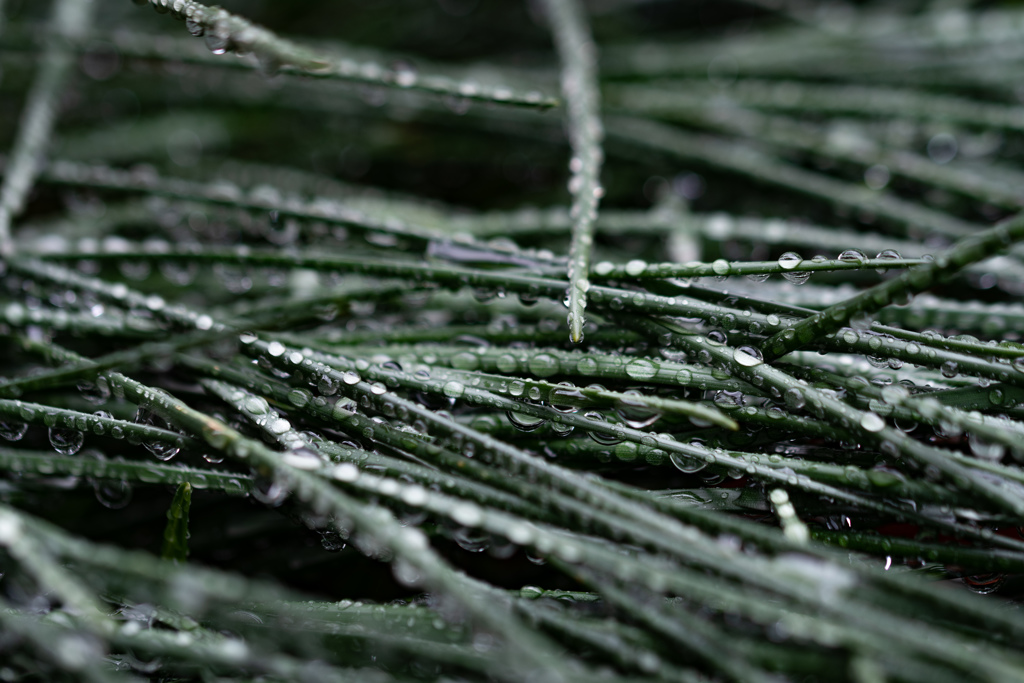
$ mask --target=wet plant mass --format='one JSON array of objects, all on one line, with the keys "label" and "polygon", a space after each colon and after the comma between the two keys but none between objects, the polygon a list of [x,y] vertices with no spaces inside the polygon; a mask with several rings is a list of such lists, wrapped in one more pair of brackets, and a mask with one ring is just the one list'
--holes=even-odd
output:
[{"label": "wet plant mass", "polygon": [[0,572],[0,681],[616,681],[1022,681],[1024,538],[1024,305],[1021,53],[1024,13],[1015,3],[926,0],[891,2],[548,0],[519,4],[469,0],[203,4],[189,0],[0,0],[0,297]]}]

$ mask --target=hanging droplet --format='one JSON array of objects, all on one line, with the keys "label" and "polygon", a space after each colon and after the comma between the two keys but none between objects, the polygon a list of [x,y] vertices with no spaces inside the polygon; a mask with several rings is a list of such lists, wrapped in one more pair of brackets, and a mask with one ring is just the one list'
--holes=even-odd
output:
[{"label": "hanging droplet", "polygon": [[95,382],[89,381],[82,381],[77,384],[78,391],[86,401],[94,405],[101,405],[109,400],[111,393],[107,379],[102,376],[98,376]]},{"label": "hanging droplet", "polygon": [[186,28],[190,34],[196,37],[202,37],[205,33],[205,28],[198,22],[192,19],[186,19],[185,24]]},{"label": "hanging droplet", "polygon": [[[164,461],[172,459],[180,450],[180,448],[170,443],[151,439],[143,442],[144,447],[148,450],[158,459]],[[137,412],[134,419],[136,424],[158,427],[159,428],[169,430],[170,426],[165,420],[146,408],[140,407]]]},{"label": "hanging droplet", "polygon": [[444,384],[442,390],[445,396],[451,398],[459,398],[463,396],[465,392],[465,387],[462,383],[455,381],[449,381]]},{"label": "hanging droplet", "polygon": [[49,440],[52,447],[59,453],[66,455],[73,455],[80,450],[84,442],[84,435],[80,430],[56,427],[49,427]]},{"label": "hanging droplet", "polygon": [[[886,249],[876,255],[876,259],[891,260],[901,260],[902,256],[896,250]],[[878,268],[877,271],[879,274],[883,274],[887,272],[888,268]]]},{"label": "hanging droplet", "polygon": [[545,419],[528,415],[510,410],[505,412],[509,423],[517,429],[524,432],[531,432],[536,430],[544,424]]},{"label": "hanging droplet", "polygon": [[952,135],[948,133],[939,133],[931,138],[927,145],[927,152],[929,157],[934,163],[942,165],[950,162],[957,156],[958,150],[958,144],[956,138]]},{"label": "hanging droplet", "polygon": [[990,573],[963,577],[963,584],[970,590],[975,593],[984,595],[993,593],[999,590],[1005,581],[1005,575],[997,573]]},{"label": "hanging droplet", "polygon": [[688,474],[694,474],[704,469],[708,463],[700,458],[689,456],[678,453],[671,453],[669,459],[676,468],[682,472]]},{"label": "hanging droplet", "polygon": [[6,418],[0,421],[0,436],[9,441],[18,441],[24,437],[28,429],[28,423]]},{"label": "hanging droplet", "polygon": [[794,252],[786,252],[778,258],[778,265],[786,271],[782,274],[785,279],[798,285],[804,284],[809,278],[811,273],[808,271],[794,271],[803,261],[802,257],[798,254]]},{"label": "hanging droplet", "polygon": [[221,55],[226,53],[230,48],[230,36],[217,32],[205,33],[205,40],[207,48],[214,54]]},{"label": "hanging droplet", "polygon": [[489,533],[469,528],[462,527],[452,532],[452,538],[461,548],[469,552],[477,553],[486,550],[491,544],[491,537]]},{"label": "hanging droplet", "polygon": [[100,480],[93,483],[96,499],[105,507],[115,510],[121,509],[125,507],[130,503],[133,493],[133,488],[129,482],[122,480]]},{"label": "hanging droplet", "polygon": [[[623,439],[603,431],[592,430],[587,432],[589,437],[596,442],[602,445],[615,445],[621,443]],[[584,417],[591,420],[599,422],[607,422],[606,418],[602,413],[595,411],[586,412]]]}]

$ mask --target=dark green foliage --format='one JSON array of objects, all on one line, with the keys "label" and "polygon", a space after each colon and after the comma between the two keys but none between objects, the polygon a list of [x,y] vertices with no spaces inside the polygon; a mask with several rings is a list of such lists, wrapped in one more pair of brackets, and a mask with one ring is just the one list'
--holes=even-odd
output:
[{"label": "dark green foliage", "polygon": [[1014,3],[593,0],[228,2],[220,9],[188,0],[0,0],[0,254],[0,335],[0,573],[0,680],[7,681],[830,681],[1023,681],[1024,501],[1024,284],[1021,72],[1024,14]]}]

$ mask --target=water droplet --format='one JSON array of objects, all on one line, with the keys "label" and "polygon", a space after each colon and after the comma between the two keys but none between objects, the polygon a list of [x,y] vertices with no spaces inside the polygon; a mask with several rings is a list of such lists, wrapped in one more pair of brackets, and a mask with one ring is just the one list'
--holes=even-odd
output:
[{"label": "water droplet", "polygon": [[739,365],[747,367],[754,367],[763,364],[763,355],[758,349],[748,346],[738,347],[734,352],[733,358]]},{"label": "water droplet", "polygon": [[9,441],[18,441],[24,437],[28,429],[28,423],[6,418],[0,421],[0,436]]},{"label": "water droplet", "polygon": [[791,270],[797,267],[803,260],[799,254],[790,251],[783,254],[778,258],[778,265],[785,270]]},{"label": "water droplet", "polygon": [[841,253],[838,258],[841,261],[857,263],[862,263],[867,260],[867,256],[863,251],[856,249],[848,249]]},{"label": "water droplet", "polygon": [[206,33],[204,39],[207,47],[213,54],[220,55],[225,54],[230,48],[230,38],[226,35],[221,35],[217,33]]},{"label": "water droplet", "polygon": [[874,412],[867,412],[862,415],[860,422],[861,427],[867,431],[872,433],[882,431],[885,427],[885,423],[884,419]]},{"label": "water droplet", "polygon": [[104,507],[115,510],[124,509],[130,502],[133,495],[133,490],[132,486],[129,482],[122,480],[101,480],[94,483],[94,490],[97,501],[101,503]]},{"label": "water droplet", "polygon": [[530,359],[528,365],[530,372],[537,376],[542,378],[551,376],[557,374],[560,370],[560,365],[558,359],[551,355],[546,353],[542,353],[534,356]]},{"label": "water droplet", "polygon": [[[270,409],[268,402],[262,397],[251,395],[245,397],[240,406],[242,410],[254,417],[258,417],[266,415]],[[139,421],[137,417],[136,421]]]},{"label": "water droplet", "polygon": [[799,388],[794,387],[789,389],[785,392],[783,397],[787,407],[793,410],[798,410],[804,407],[806,403],[806,399],[803,393]]},{"label": "water droplet", "polygon": [[[172,459],[180,451],[179,447],[165,441],[147,440],[143,444],[154,456],[160,460],[165,461]],[[167,430],[173,429],[168,422],[148,409],[140,407],[137,411],[134,419],[135,423],[142,425],[152,426]]]},{"label": "water droplet", "polygon": [[677,453],[670,453],[670,460],[675,467],[682,472],[689,474],[693,474],[702,470],[708,465],[707,461],[696,457],[688,456]]},{"label": "water droplet", "polygon": [[890,170],[885,165],[879,164],[875,164],[866,169],[864,175],[864,182],[871,190],[882,190],[887,186],[891,178]]},{"label": "water droplet", "polygon": [[517,429],[524,432],[531,432],[536,430],[545,423],[544,418],[536,417],[510,410],[506,412],[506,416],[510,424]]},{"label": "water droplet", "polygon": [[713,272],[720,276],[725,276],[729,274],[731,270],[730,263],[724,259],[717,259],[712,264],[712,268]]},{"label": "water droplet", "polygon": [[628,262],[625,267],[626,274],[634,277],[643,274],[647,268],[647,264],[644,260],[635,259]]},{"label": "water droplet", "polygon": [[49,427],[49,440],[54,450],[64,455],[73,455],[80,450],[84,442],[84,434],[79,430],[54,427]]},{"label": "water droplet", "polygon": [[324,374],[317,380],[317,388],[320,394],[324,396],[331,396],[337,393],[339,383],[333,376]]},{"label": "water droplet", "polygon": [[1005,575],[996,573],[990,573],[963,577],[963,583],[968,589],[975,593],[985,595],[993,593],[999,590],[1005,581]]},{"label": "water droplet", "polygon": [[927,145],[927,152],[930,159],[937,164],[944,164],[948,163],[954,159],[958,152],[958,144],[956,138],[952,135],[948,133],[939,133],[931,138]]},{"label": "water droplet", "polygon": [[465,387],[462,383],[455,381],[448,381],[443,386],[443,392],[446,397],[453,398],[459,398],[465,394]]},{"label": "water droplet", "polygon": [[301,408],[308,404],[312,398],[312,394],[309,390],[303,389],[295,389],[290,391],[287,397],[290,404],[296,407]]},{"label": "water droplet", "polygon": [[461,548],[469,552],[477,553],[486,550],[491,544],[491,537],[488,533],[463,527],[452,532],[452,538]]},{"label": "water droplet", "polygon": [[[876,259],[889,260],[901,260],[902,256],[896,250],[886,249],[876,255]],[[878,268],[877,271],[880,275],[885,273],[889,270],[885,268]]]},{"label": "water droplet", "polygon": [[644,359],[637,359],[628,363],[625,368],[626,374],[632,379],[640,381],[648,380],[654,377],[657,373],[657,367],[651,361]]},{"label": "water droplet", "polygon": [[196,37],[202,37],[205,33],[205,28],[198,22],[192,19],[186,19],[186,28],[190,34]]},{"label": "water droplet", "polygon": [[[587,432],[589,437],[596,442],[602,445],[615,445],[620,443],[624,440],[616,436],[605,431],[592,430]],[[607,418],[603,414],[596,411],[586,412],[584,417],[597,422],[607,422]]]},{"label": "water droplet", "polygon": [[972,453],[978,458],[995,462],[1001,461],[1005,454],[1005,448],[1002,444],[994,443],[990,443],[981,439],[975,434],[971,433],[968,438],[968,442]]},{"label": "water droplet", "polygon": [[94,382],[90,381],[82,381],[77,384],[77,388],[79,392],[86,401],[94,405],[100,405],[109,400],[111,393],[107,379],[102,376],[98,376]]},{"label": "water droplet", "polygon": [[954,361],[945,361],[940,367],[941,374],[947,378],[955,378],[959,372],[959,365]]},{"label": "water droplet", "polygon": [[267,425],[267,430],[272,434],[280,436],[291,430],[291,425],[289,421],[283,418],[276,418]]}]

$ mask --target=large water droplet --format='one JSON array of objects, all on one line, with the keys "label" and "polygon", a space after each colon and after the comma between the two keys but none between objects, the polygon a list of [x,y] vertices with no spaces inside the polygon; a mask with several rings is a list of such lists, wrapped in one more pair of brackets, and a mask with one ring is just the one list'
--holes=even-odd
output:
[{"label": "large water droplet", "polygon": [[778,259],[778,265],[785,270],[791,270],[797,267],[803,260],[801,256],[795,252],[789,251],[781,255]]},{"label": "large water droplet", "polygon": [[[170,460],[181,451],[179,447],[165,441],[147,440],[142,444],[158,459],[164,461]],[[163,419],[148,409],[140,407],[137,412],[134,420],[137,424],[157,427],[163,429],[170,429],[170,425]]]},{"label": "large water droplet", "polygon": [[884,419],[874,412],[865,412],[861,418],[860,423],[862,428],[869,432],[879,432],[885,428],[885,423]]},{"label": "large water droplet", "polygon": [[644,359],[637,359],[628,363],[625,368],[626,373],[630,378],[640,381],[648,380],[654,377],[657,373],[657,367],[650,360]]},{"label": "large water droplet", "polygon": [[678,453],[670,453],[670,460],[675,467],[683,473],[692,474],[700,471],[706,467],[708,463],[704,460],[695,457],[683,455]]},{"label": "large water droplet", "polygon": [[739,365],[747,367],[754,367],[763,364],[763,355],[758,349],[748,346],[738,347],[734,352],[733,358]]},{"label": "large water droplet", "polygon": [[73,455],[80,450],[84,442],[84,434],[80,431],[73,429],[54,427],[49,427],[49,440],[53,448],[59,453],[66,455]]},{"label": "large water droplet", "polygon": [[458,398],[464,395],[465,391],[465,387],[462,383],[455,381],[448,381],[443,386],[442,390],[445,396],[452,398]]},{"label": "large water droplet", "polygon": [[508,421],[518,430],[526,432],[531,432],[536,430],[545,423],[544,419],[509,410],[506,414]]},{"label": "large water droplet", "polygon": [[0,420],[0,436],[9,441],[18,441],[23,438],[27,431],[28,427],[27,423],[7,418]]},{"label": "large water droplet", "polygon": [[130,503],[133,493],[133,488],[129,482],[122,480],[110,481],[112,480],[101,480],[94,483],[95,498],[105,507],[115,510],[121,509],[125,507]]},{"label": "large water droplet", "polygon": [[863,251],[856,249],[849,249],[844,251],[839,255],[838,259],[845,262],[862,263],[867,260],[867,256]]}]

